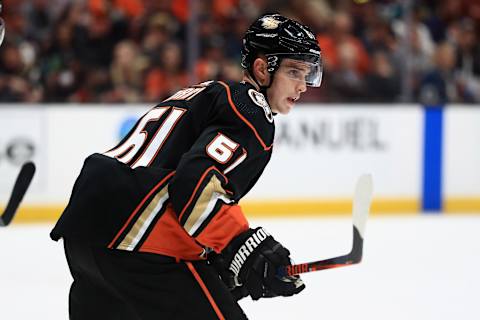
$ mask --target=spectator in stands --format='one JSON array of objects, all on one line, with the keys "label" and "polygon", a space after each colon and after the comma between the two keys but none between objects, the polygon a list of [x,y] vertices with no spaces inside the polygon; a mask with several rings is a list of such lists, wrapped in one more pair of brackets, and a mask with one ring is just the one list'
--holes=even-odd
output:
[{"label": "spectator in stands", "polygon": [[401,92],[401,80],[399,75],[396,71],[390,57],[386,51],[378,50],[373,53],[372,60],[372,67],[370,72],[365,76],[366,96],[370,102],[380,102],[384,103],[397,101]]},{"label": "spectator in stands", "polygon": [[366,90],[364,79],[358,68],[359,62],[358,63],[359,58],[356,54],[355,46],[349,42],[343,42],[336,49],[336,64],[335,69],[330,72],[329,83],[329,91],[328,93],[330,100],[341,102],[356,102],[363,101]]},{"label": "spectator in stands", "polygon": [[[354,63],[349,66],[353,74],[364,75],[369,69],[369,57],[362,42],[352,34],[352,23],[350,15],[346,12],[338,12],[334,15],[332,28],[324,33],[318,35],[318,40],[322,49],[322,54],[326,65],[326,69],[335,72],[340,68],[345,69],[345,56],[347,54],[351,54],[354,61],[348,61]],[[346,54],[345,50],[351,51]]]},{"label": "spectator in stands", "polygon": [[463,19],[453,26],[458,30],[455,39],[451,39],[457,47],[456,64],[457,69],[466,75],[474,77],[480,77],[480,45],[474,21],[468,18]]},{"label": "spectator in stands", "polygon": [[469,18],[465,18],[456,23],[451,25],[449,34],[453,36],[450,39],[456,47],[456,76],[463,96],[465,97],[464,102],[480,102],[480,47],[479,40],[477,35],[474,21]]},{"label": "spectator in stands", "polygon": [[418,98],[421,103],[433,106],[442,105],[449,102],[456,102],[461,101],[456,85],[454,70],[455,66],[455,49],[449,42],[444,42],[439,44],[435,51],[434,59],[435,65],[428,71],[427,71],[421,80],[418,92]]},{"label": "spectator in stands", "polygon": [[65,19],[56,25],[52,39],[45,43],[45,53],[40,56],[40,73],[41,81],[44,85],[45,91],[45,101],[52,102],[60,102],[68,100],[71,95],[77,90],[82,82],[85,75],[85,70],[78,59],[76,54],[73,36],[73,30],[74,26],[70,20]]},{"label": "spectator in stands", "polygon": [[143,74],[148,63],[148,60],[143,56],[139,54],[138,46],[132,41],[128,40],[121,41],[123,42],[118,43],[114,50],[114,58],[110,68],[110,75],[112,83],[112,90],[110,99],[116,102],[129,102],[131,103],[140,101],[142,96],[143,78]]},{"label": "spectator in stands", "polygon": [[113,57],[113,49],[118,42],[125,38],[127,29],[126,20],[120,17],[113,17],[109,15],[100,14],[100,15],[92,14],[88,15],[89,22],[75,26],[74,33],[74,41],[76,48],[78,58],[82,64],[94,68],[98,67],[107,68],[111,62]]},{"label": "spectator in stands", "polygon": [[145,85],[146,99],[153,102],[161,101],[177,91],[187,86],[189,82],[188,77],[185,71],[182,56],[182,50],[179,44],[174,42],[170,42],[163,47],[160,53],[160,60],[159,64],[147,73]]},{"label": "spectator in stands", "polygon": [[143,53],[149,60],[149,65],[154,65],[159,63],[160,56],[159,53],[164,46],[178,38],[178,33],[180,26],[169,13],[159,12],[151,15],[147,18],[143,36],[141,40],[141,49]]}]

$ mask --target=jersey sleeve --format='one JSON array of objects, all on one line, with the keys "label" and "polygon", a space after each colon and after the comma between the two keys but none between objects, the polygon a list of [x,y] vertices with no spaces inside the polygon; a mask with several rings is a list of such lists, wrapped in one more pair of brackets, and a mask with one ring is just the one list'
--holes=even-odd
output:
[{"label": "jersey sleeve", "polygon": [[[255,183],[259,178],[270,158],[270,148],[265,148],[263,144],[259,142],[258,135],[255,129],[259,124],[241,118],[233,112],[231,105],[226,105],[225,110],[214,123],[203,131],[190,150],[184,154],[169,185],[169,196],[180,223],[188,234],[203,246],[219,252],[228,244],[233,237],[248,229],[248,222],[238,202]],[[224,122],[221,117],[226,118]]]},{"label": "jersey sleeve", "polygon": [[[183,156],[176,171],[175,175],[169,185],[169,196],[180,223],[189,235],[193,237],[204,246],[220,251],[226,246],[231,239],[248,228],[248,223],[240,207],[237,202],[251,183],[263,169],[260,165],[253,166],[247,170],[242,175],[238,175],[234,178],[229,178],[230,174],[226,170],[244,157],[252,148],[247,145],[238,144],[236,150],[232,152],[230,159],[222,163],[213,155],[209,155],[209,149],[213,149],[212,142],[216,144],[218,137],[227,137],[225,130],[216,132],[212,130],[203,134],[194,145],[190,151]],[[236,137],[229,133],[228,138],[233,142]],[[242,163],[232,170],[242,170]]]}]

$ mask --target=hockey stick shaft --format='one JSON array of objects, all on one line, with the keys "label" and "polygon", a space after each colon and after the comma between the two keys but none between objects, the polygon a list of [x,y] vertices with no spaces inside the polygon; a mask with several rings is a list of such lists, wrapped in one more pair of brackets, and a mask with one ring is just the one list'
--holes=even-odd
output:
[{"label": "hockey stick shaft", "polygon": [[348,266],[360,263],[362,259],[363,239],[355,226],[354,227],[354,237],[352,249],[350,253],[345,255],[340,256],[327,259],[304,263],[287,266],[279,269],[277,273],[280,276],[289,276],[298,274],[335,268]]},{"label": "hockey stick shaft", "polygon": [[17,178],[14,185],[10,198],[4,211],[0,217],[0,226],[8,226],[12,220],[27,190],[33,178],[35,171],[35,166],[33,162],[28,162],[23,165]]},{"label": "hockey stick shaft", "polygon": [[363,253],[363,244],[365,228],[369,212],[373,190],[372,175],[362,175],[358,180],[356,185],[352,211],[353,221],[353,242],[351,251],[348,254],[332,258],[282,267],[277,270],[277,275],[281,277],[288,275],[288,276],[304,273],[347,266],[359,263],[361,262]]}]

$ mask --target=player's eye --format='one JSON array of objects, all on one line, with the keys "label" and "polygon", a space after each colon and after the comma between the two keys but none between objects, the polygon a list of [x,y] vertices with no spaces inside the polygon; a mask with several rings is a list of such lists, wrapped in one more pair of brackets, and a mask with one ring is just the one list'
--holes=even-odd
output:
[{"label": "player's eye", "polygon": [[288,76],[294,79],[301,80],[303,79],[302,73],[297,69],[289,69],[287,72]]}]

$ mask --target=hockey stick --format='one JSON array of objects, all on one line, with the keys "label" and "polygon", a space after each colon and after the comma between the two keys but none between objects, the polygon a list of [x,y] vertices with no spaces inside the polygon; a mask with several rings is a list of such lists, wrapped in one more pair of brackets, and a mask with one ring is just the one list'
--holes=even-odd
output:
[{"label": "hockey stick", "polygon": [[303,273],[346,266],[359,263],[362,261],[363,244],[365,228],[371,202],[373,187],[372,179],[371,175],[363,174],[358,180],[356,185],[353,206],[353,244],[350,253],[345,255],[317,261],[292,265],[286,267],[282,267],[277,270],[277,275],[281,277]]},{"label": "hockey stick", "polygon": [[14,185],[12,193],[6,207],[4,211],[0,217],[0,226],[8,226],[12,220],[27,190],[33,178],[35,171],[35,166],[33,162],[28,162],[23,165],[17,178]]}]

